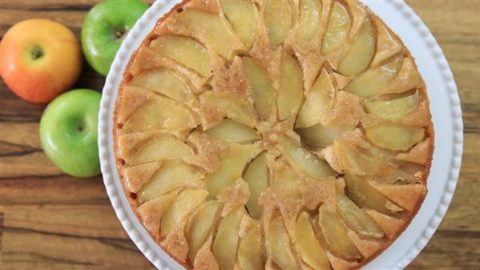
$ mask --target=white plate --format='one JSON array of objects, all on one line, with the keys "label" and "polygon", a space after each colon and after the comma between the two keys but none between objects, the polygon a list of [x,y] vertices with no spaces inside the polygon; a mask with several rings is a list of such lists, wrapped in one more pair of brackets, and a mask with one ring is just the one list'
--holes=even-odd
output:
[{"label": "white plate", "polygon": [[[463,146],[463,126],[461,108],[456,86],[451,70],[438,44],[426,26],[410,7],[401,0],[362,0],[365,4],[378,15],[399,35],[415,58],[421,73],[426,81],[435,131],[435,148],[432,166],[428,181],[428,193],[422,206],[412,222],[394,243],[379,256],[363,268],[365,269],[402,269],[408,265],[425,246],[436,230],[444,216],[450,203],[457,181],[460,169]],[[159,269],[184,269],[167,255],[153,240],[137,219],[128,202],[119,179],[114,156],[112,134],[112,120],[114,103],[117,95],[117,89],[122,79],[122,75],[130,56],[152,29],[159,18],[173,7],[180,0],[158,0],[148,10],[129,33],[114,61],[103,91],[99,119],[99,151],[104,182],[113,207],[124,228],[140,250]]]}]

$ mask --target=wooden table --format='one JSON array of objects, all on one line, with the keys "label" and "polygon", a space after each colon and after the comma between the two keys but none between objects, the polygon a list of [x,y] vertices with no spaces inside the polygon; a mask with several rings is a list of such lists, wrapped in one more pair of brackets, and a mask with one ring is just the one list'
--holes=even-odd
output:
[{"label": "wooden table", "polygon": [[[1,80],[0,85],[0,269],[8,270],[19,269],[154,269],[138,250],[126,234],[117,219],[111,206],[100,177],[89,179],[78,179],[65,175],[52,165],[43,153],[39,144],[38,123],[44,107],[25,103],[11,93]],[[463,164],[457,189],[450,209],[440,228],[421,255],[411,264],[410,269],[469,269],[480,265],[480,173],[480,0],[406,0],[429,26],[443,48],[455,75],[462,100],[463,113],[465,124],[465,144]],[[15,22],[30,18],[49,18],[66,25],[79,36],[83,16],[97,0],[0,0],[0,32],[2,36]],[[97,75],[86,64],[77,87],[86,87],[100,90],[105,80]]]}]

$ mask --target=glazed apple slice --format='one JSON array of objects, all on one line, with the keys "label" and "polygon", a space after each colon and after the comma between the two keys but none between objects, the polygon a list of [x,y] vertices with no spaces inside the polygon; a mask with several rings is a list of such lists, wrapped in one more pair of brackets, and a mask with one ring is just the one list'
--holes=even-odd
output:
[{"label": "glazed apple slice", "polygon": [[387,172],[392,169],[390,164],[385,161],[384,157],[372,153],[370,149],[362,148],[342,140],[335,141],[332,149],[335,156],[335,160],[330,160],[327,155],[326,159],[330,162],[337,163],[341,168],[334,167],[339,170],[359,175],[383,175]]},{"label": "glazed apple slice", "polygon": [[236,262],[237,254],[237,250],[239,238],[240,224],[245,211],[243,206],[240,206],[226,215],[221,222],[218,227],[215,239],[212,245],[212,251],[218,263],[220,269],[233,269]]},{"label": "glazed apple slice", "polygon": [[219,170],[212,174],[207,177],[207,188],[210,194],[211,199],[216,197],[216,196],[240,177],[241,177],[243,171],[246,166],[261,150],[258,144],[252,144],[248,145],[231,145],[229,151],[228,155],[221,160],[221,164]]},{"label": "glazed apple slice", "polygon": [[376,35],[375,28],[371,20],[367,18],[348,51],[339,63],[338,70],[343,75],[351,76],[359,74],[366,70],[369,66],[372,60],[375,53],[376,45]]},{"label": "glazed apple slice", "polygon": [[219,203],[215,200],[211,200],[204,203],[199,209],[190,219],[186,227],[186,236],[189,248],[188,256],[191,262],[195,261],[195,258],[198,251],[206,241],[208,237],[212,232],[217,219],[217,215],[219,208]]},{"label": "glazed apple slice", "polygon": [[398,213],[403,210],[398,206],[392,202],[383,194],[370,185],[370,183],[364,178],[350,174],[345,174],[344,177],[346,184],[346,195],[356,204],[363,208],[367,208],[372,209],[385,214],[390,215]]},{"label": "glazed apple slice", "polygon": [[234,30],[247,48],[250,48],[254,42],[257,31],[258,17],[258,13],[256,8],[253,2],[248,0],[237,0],[233,1],[229,0],[220,0],[220,4],[227,18],[230,22]]},{"label": "glazed apple slice", "polygon": [[291,139],[285,138],[282,143],[282,149],[287,159],[291,165],[301,172],[312,178],[320,180],[328,176],[335,176],[336,174],[334,170],[330,167],[326,161],[322,160],[318,157],[307,150],[299,146],[295,145]]},{"label": "glazed apple slice", "polygon": [[332,107],[333,100],[335,93],[335,88],[333,84],[332,80],[326,69],[322,69],[321,74],[312,87],[306,98],[304,103],[298,115],[296,123],[296,128],[305,128],[310,127],[316,124],[320,123],[321,120]]},{"label": "glazed apple slice", "polygon": [[181,75],[176,72],[172,70],[166,69],[159,68],[155,69],[151,69],[143,71],[135,76],[133,78],[128,84],[140,87],[159,93],[168,97],[174,100],[185,103],[190,103],[193,99],[192,92],[191,94],[190,88],[186,81]]},{"label": "glazed apple slice", "polygon": [[263,3],[263,16],[265,24],[267,29],[267,33],[270,41],[273,45],[281,45],[290,32],[293,25],[293,13],[291,5],[289,0],[264,0]]},{"label": "glazed apple slice", "polygon": [[396,151],[407,151],[415,145],[423,140],[425,133],[424,128],[406,127],[401,125],[389,124],[383,124],[385,125],[374,126],[376,127],[367,128],[366,133],[368,139],[374,144],[378,146],[389,150]]},{"label": "glazed apple slice", "polygon": [[158,234],[160,228],[161,220],[163,216],[177,196],[177,192],[171,192],[173,193],[166,194],[155,198],[149,201],[142,204],[137,208],[138,214],[142,222],[147,230],[152,234]]},{"label": "glazed apple slice", "polygon": [[276,91],[273,87],[272,82],[267,73],[265,69],[263,68],[250,57],[244,57],[243,60],[245,64],[246,71],[255,102],[254,103],[255,108],[261,120],[266,120],[275,113],[275,101],[274,97],[276,96]]},{"label": "glazed apple slice", "polygon": [[300,0],[299,6],[300,12],[300,16],[298,24],[297,33],[297,39],[303,42],[307,42],[311,41],[320,28],[321,11],[321,4],[319,0]]},{"label": "glazed apple slice", "polygon": [[223,113],[227,117],[237,122],[248,126],[253,127],[256,121],[256,117],[255,112],[253,106],[249,102],[244,99],[231,95],[218,96],[213,93],[213,90],[205,93],[200,96],[200,103],[212,108],[215,108]]},{"label": "glazed apple slice", "polygon": [[254,130],[247,126],[238,123],[234,121],[229,119],[225,119],[217,126],[206,131],[207,134],[217,139],[229,142],[244,143],[253,142],[259,140],[260,136]]},{"label": "glazed apple slice", "polygon": [[216,14],[192,8],[190,8],[177,15],[177,20],[190,29],[192,33],[201,35],[205,40],[207,46],[210,45],[216,53],[227,59],[231,58],[235,49],[233,40],[236,38],[223,20]]},{"label": "glazed apple slice", "polygon": [[350,228],[359,234],[363,236],[375,238],[380,238],[384,237],[384,232],[366,212],[360,208],[346,196],[342,194],[337,194],[336,197],[337,210],[341,217]]},{"label": "glazed apple slice", "polygon": [[182,65],[195,71],[206,78],[211,73],[210,57],[205,47],[197,41],[189,37],[170,35],[162,35],[151,42],[150,47],[151,48],[159,53],[172,59]]},{"label": "glazed apple slice", "polygon": [[270,258],[282,269],[297,269],[297,265],[292,251],[289,237],[281,216],[275,216],[270,220],[267,228],[265,234],[265,244],[268,256]]},{"label": "glazed apple slice", "polygon": [[191,157],[194,155],[193,151],[190,147],[180,140],[173,136],[165,134],[161,134],[151,139],[143,144],[138,146],[138,150],[130,157],[125,157],[126,164],[132,165],[154,161],[167,160],[172,160],[177,159],[182,160]]},{"label": "glazed apple slice", "polygon": [[323,238],[329,249],[331,251],[336,255],[340,256],[345,259],[350,260],[357,260],[363,258],[359,252],[354,244],[350,239],[347,231],[339,217],[335,212],[327,209],[327,208],[323,206],[319,208],[319,226],[323,236]]},{"label": "glazed apple slice", "polygon": [[268,259],[265,265],[265,270],[282,270],[279,266],[274,263],[271,259]]},{"label": "glazed apple slice", "polygon": [[260,219],[262,214],[262,207],[258,204],[258,200],[262,192],[268,187],[269,183],[269,174],[267,165],[267,161],[264,153],[257,157],[248,165],[246,169],[243,177],[249,186],[250,192],[250,196],[249,200],[247,204],[247,208],[250,216],[256,219]]},{"label": "glazed apple slice", "polygon": [[140,203],[151,200],[156,197],[170,192],[176,189],[187,187],[192,188],[202,188],[204,184],[202,180],[203,175],[196,170],[192,166],[180,161],[168,161],[163,163],[161,168],[153,175],[149,182],[144,185],[141,190],[137,193]]},{"label": "glazed apple slice", "polygon": [[304,262],[314,269],[321,270],[330,270],[330,265],[323,249],[317,239],[308,215],[308,214],[304,212],[299,215],[297,220],[296,229],[296,242],[297,250]]},{"label": "glazed apple slice", "polygon": [[277,102],[278,110],[278,116],[280,120],[284,120],[296,113],[299,109],[303,100],[303,78],[302,71],[299,65],[294,57],[288,54],[284,54],[282,58],[280,83]]},{"label": "glazed apple slice", "polygon": [[190,129],[198,125],[197,117],[186,107],[179,103],[164,97],[153,95],[146,103],[136,108],[134,112],[129,117],[121,129],[129,132],[142,131],[153,129],[157,129],[176,130],[181,131]]},{"label": "glazed apple slice", "polygon": [[319,124],[313,126],[308,128],[303,128],[295,130],[301,135],[303,142],[307,145],[317,147],[326,147],[334,143],[334,141],[342,137],[343,134],[347,132],[351,131],[355,128],[352,126],[332,126],[326,127],[319,123]]},{"label": "glazed apple slice", "polygon": [[238,259],[240,266],[243,270],[264,270],[264,264],[262,256],[263,255],[262,244],[262,237],[259,225],[255,224],[248,229],[243,237],[241,238],[238,250]]},{"label": "glazed apple slice", "polygon": [[414,112],[418,106],[419,102],[418,91],[414,94],[399,98],[387,100],[379,100],[365,101],[365,106],[368,112],[381,118],[388,121],[399,121],[405,116],[409,114]]},{"label": "glazed apple slice", "polygon": [[324,39],[323,41],[322,54],[327,55],[339,49],[346,40],[351,27],[352,21],[346,7],[342,5],[339,1],[335,1],[332,7]]},{"label": "glazed apple slice", "polygon": [[208,195],[208,192],[204,190],[197,190],[189,189],[181,192],[164,215],[161,221],[160,232],[160,236],[164,237],[176,227],[181,224],[188,215],[197,207],[203,202]]},{"label": "glazed apple slice", "polygon": [[403,56],[399,56],[394,58],[386,63],[376,68],[369,70],[357,77],[352,80],[347,86],[344,90],[362,97],[368,97],[375,96],[381,94],[384,89],[392,82],[399,70],[401,66],[403,60]]}]

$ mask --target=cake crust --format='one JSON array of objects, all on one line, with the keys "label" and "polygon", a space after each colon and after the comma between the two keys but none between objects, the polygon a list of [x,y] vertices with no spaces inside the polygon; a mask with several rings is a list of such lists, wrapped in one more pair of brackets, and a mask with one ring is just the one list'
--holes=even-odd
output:
[{"label": "cake crust", "polygon": [[[277,216],[281,217],[296,268],[315,268],[296,245],[295,225],[301,213],[310,213],[310,221],[322,251],[333,269],[356,269],[366,264],[387,248],[404,231],[418,211],[427,193],[426,184],[432,162],[434,134],[425,84],[410,53],[400,39],[371,11],[356,0],[318,0],[321,26],[313,35],[317,40],[305,42],[295,35],[298,26],[293,26],[281,45],[273,45],[264,19],[269,0],[245,0],[255,4],[257,38],[249,47],[241,41],[234,27],[234,20],[228,18],[221,0],[184,0],[161,18],[136,52],[132,55],[119,88],[114,113],[114,147],[119,175],[129,202],[136,215],[159,245],[186,269],[222,269],[226,267],[224,255],[215,252],[215,247],[223,245],[215,233],[224,220],[232,220],[237,205],[245,205],[241,220],[249,220],[238,223],[236,246],[246,239],[244,233],[252,226],[260,226],[260,239],[266,242],[260,257],[264,268],[284,269],[289,263],[276,257],[275,249],[267,244]],[[192,103],[175,105],[188,107],[193,118],[200,119],[196,127],[176,130],[156,130],[147,125],[146,130],[125,130],[125,124],[136,110],[130,94],[137,95],[129,84],[143,72],[154,69],[170,69],[189,79],[189,91],[195,97]],[[245,57],[251,57],[264,71],[277,96],[282,87],[282,67],[291,54],[302,72],[302,104],[291,109],[292,115],[285,117],[269,114],[249,118],[249,114],[234,113],[229,108],[252,108],[258,113],[258,96],[245,69]],[[383,234],[381,238],[364,237],[347,219],[340,219],[359,257],[339,254],[324,235],[330,231],[318,221],[318,208],[327,209],[338,215],[337,194],[346,194],[379,227]],[[202,45],[210,57],[211,72],[207,79],[197,70],[164,53],[157,60],[150,44],[163,35],[178,35],[185,36]],[[211,40],[183,25],[179,27],[177,17],[187,10],[197,10],[219,16],[234,36],[232,47],[235,55],[230,56],[221,49],[210,44]],[[205,183],[182,187],[144,200],[145,186],[154,179],[160,179],[164,160],[179,160],[198,172]],[[306,101],[312,94],[324,68],[330,77],[334,90],[331,108],[324,110],[314,126],[307,121],[306,127],[298,128],[298,117]],[[403,59],[391,81],[382,90],[381,98],[374,98],[356,90],[348,90],[358,78],[372,70],[386,66],[395,56]],[[375,51],[366,69],[353,75],[342,64],[365,29],[367,19],[373,27],[376,39]],[[252,187],[245,174],[249,167],[264,152],[268,171],[268,185],[257,200],[262,209],[262,218],[252,218],[247,203],[252,195]],[[215,220],[195,258],[189,257],[189,244],[194,240],[187,235],[205,203],[213,200],[221,203],[215,213]],[[328,23],[336,5],[343,6],[350,17],[350,28],[343,44],[334,52],[324,55],[322,51],[328,30]],[[388,125],[423,129],[421,139],[411,142],[406,150],[397,150],[387,138],[385,143],[374,142],[365,132],[380,126],[380,134],[391,132]],[[165,235],[161,230],[164,217],[181,208],[177,198],[184,190],[207,191],[204,199],[199,194],[199,204],[190,206],[190,212]],[[223,119],[230,119],[259,133],[262,141],[254,139],[238,142],[220,140],[208,131],[223,125]],[[239,175],[217,195],[211,187],[223,165],[222,160],[228,160],[232,153],[242,153],[245,161]],[[414,110],[398,118],[387,118],[364,103],[371,101],[382,108],[380,102],[408,98],[415,95],[420,99]],[[337,125],[345,129],[325,147],[311,147],[301,131],[317,126],[330,127]],[[348,176],[352,174],[366,180],[368,187],[362,186],[363,191],[372,189],[388,202],[385,209],[356,198]],[[321,177],[296,164],[295,156],[289,156],[289,147],[307,150],[319,162],[329,167]],[[186,150],[172,157],[170,152],[145,155],[142,151],[159,141]],[[370,158],[370,165],[366,167],[357,160],[352,164],[351,152]],[[249,269],[240,263],[244,255],[235,248],[234,269]],[[299,3],[316,1],[283,1],[297,8],[292,16],[300,20]],[[126,154],[124,147],[130,147],[141,154]],[[137,59],[142,50],[148,51],[149,55]],[[301,182],[288,182],[294,178],[302,178]],[[149,98],[138,102],[150,104]],[[256,145],[247,149],[246,142]],[[240,105],[230,100],[243,100]],[[373,169],[378,162],[378,173]],[[153,108],[146,113],[156,113]],[[386,176],[379,176],[384,169]],[[141,115],[135,119],[146,119]]]}]

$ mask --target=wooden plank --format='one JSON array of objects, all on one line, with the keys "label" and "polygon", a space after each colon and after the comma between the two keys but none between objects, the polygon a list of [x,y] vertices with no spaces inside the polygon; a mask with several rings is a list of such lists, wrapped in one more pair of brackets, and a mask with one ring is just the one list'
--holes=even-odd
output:
[{"label": "wooden plank", "polygon": [[139,255],[137,249],[130,240],[124,240],[105,238],[94,238],[78,237],[61,234],[51,234],[28,230],[18,229],[3,228],[3,244],[2,253],[5,269],[13,270],[30,269],[122,269],[154,269],[143,256]]},{"label": "wooden plank", "polygon": [[[153,267],[128,238],[113,212],[100,176],[89,179],[77,179],[63,174],[42,154],[38,133],[38,123],[45,106],[29,104],[19,99],[7,89],[4,82],[0,80],[0,269],[153,269]],[[454,73],[462,100],[463,113],[465,125],[465,148],[460,180],[450,208],[438,231],[424,250],[409,267],[409,269],[472,269],[480,264],[480,220],[477,209],[480,204],[480,166],[480,90],[480,55],[477,50],[480,46],[479,16],[480,0],[448,0],[422,1],[406,0],[421,17],[437,38],[448,59]],[[87,10],[99,0],[0,0],[0,36],[4,35],[8,28],[20,20],[31,18],[47,18],[65,24],[79,37],[82,22]],[[85,63],[82,74],[75,87],[84,87],[101,90],[104,80]]]},{"label": "wooden plank", "polygon": [[480,240],[480,233],[477,231],[461,231],[463,232],[444,230],[440,230],[435,235],[425,250],[421,254],[407,269],[441,269],[448,270],[456,269],[460,270],[467,269],[476,269],[480,264],[480,248],[478,244]]},{"label": "wooden plank", "polygon": [[[118,240],[127,240],[129,239],[117,220],[111,205],[104,203],[96,205],[88,204],[56,205],[52,204],[40,205],[36,204],[26,205],[13,205],[6,207],[1,207],[4,217],[4,221],[3,225],[6,232],[13,231],[26,231],[30,233],[35,233],[53,235],[65,235],[66,237],[81,238],[102,238]],[[101,218],[91,218],[93,217],[103,217]]]}]

